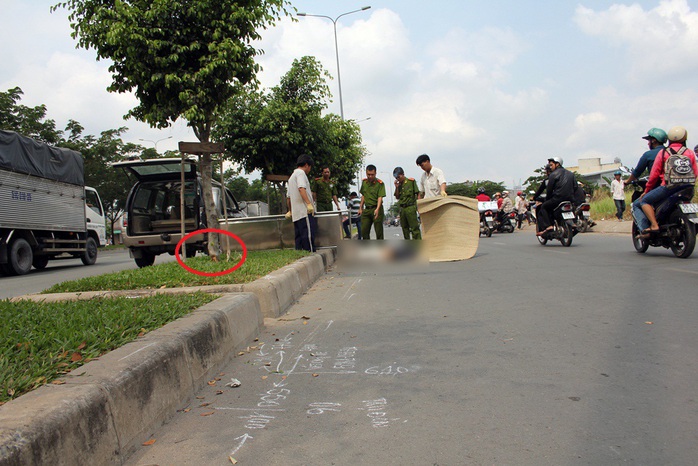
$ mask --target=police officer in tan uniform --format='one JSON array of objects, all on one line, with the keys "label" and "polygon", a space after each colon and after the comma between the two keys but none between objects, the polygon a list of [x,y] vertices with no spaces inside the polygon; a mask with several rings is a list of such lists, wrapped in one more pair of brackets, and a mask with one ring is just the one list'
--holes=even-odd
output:
[{"label": "police officer in tan uniform", "polygon": [[404,239],[422,240],[418,217],[416,203],[419,193],[419,188],[417,183],[414,178],[407,178],[402,167],[396,167],[393,172],[395,179],[395,196],[400,207],[400,223],[402,228]]},{"label": "police officer in tan uniform", "polygon": [[385,186],[382,180],[376,178],[376,166],[371,164],[366,167],[366,177],[363,181],[360,189],[361,199],[359,212],[361,219],[361,224],[362,236],[364,240],[370,239],[371,226],[373,225],[377,240],[384,240],[384,235],[383,228],[384,212],[382,203],[386,193]]}]

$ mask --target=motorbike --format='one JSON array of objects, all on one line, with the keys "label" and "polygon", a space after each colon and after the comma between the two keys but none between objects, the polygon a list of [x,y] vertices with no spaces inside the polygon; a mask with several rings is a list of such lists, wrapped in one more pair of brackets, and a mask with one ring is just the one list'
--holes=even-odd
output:
[{"label": "motorbike", "polygon": [[[691,203],[695,187],[691,185],[684,185],[673,189],[668,197],[655,208],[655,214],[660,227],[658,232],[652,232],[649,238],[642,238],[637,224],[633,221],[632,230],[633,245],[638,253],[645,253],[650,246],[671,249],[674,255],[679,258],[688,258],[693,253],[696,243],[696,224],[698,224],[698,204]],[[639,198],[644,191],[648,178],[642,178],[631,183],[636,186],[632,196],[633,202]]]},{"label": "motorbike", "polygon": [[586,202],[576,207],[575,212],[577,228],[581,233],[587,232],[591,228],[597,224],[593,221],[590,216],[590,204]]},{"label": "motorbike", "polygon": [[492,201],[486,201],[482,202],[478,202],[478,209],[480,213],[480,236],[484,235],[487,237],[491,237],[492,233],[494,230],[495,222],[494,224],[495,216],[497,211],[496,202]]},{"label": "motorbike", "polygon": [[516,211],[511,212],[507,213],[502,212],[501,217],[495,216],[494,221],[494,231],[500,232],[513,233],[515,229],[516,221]]},{"label": "motorbike", "polygon": [[[573,237],[578,231],[576,227],[576,220],[573,203],[567,201],[563,201],[554,209],[552,217],[553,229],[541,236],[535,236],[541,245],[546,245],[549,240],[559,240],[563,246],[568,247],[572,244]],[[536,225],[536,231],[540,232],[538,222]]]}]

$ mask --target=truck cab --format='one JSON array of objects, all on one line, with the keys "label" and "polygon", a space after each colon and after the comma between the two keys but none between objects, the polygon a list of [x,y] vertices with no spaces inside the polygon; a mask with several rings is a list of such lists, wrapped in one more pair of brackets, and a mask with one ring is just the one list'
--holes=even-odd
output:
[{"label": "truck cab", "polygon": [[[113,167],[124,169],[131,178],[135,178],[135,183],[127,198],[123,222],[123,241],[138,266],[142,267],[152,265],[156,256],[164,253],[173,254],[177,245],[182,237],[182,230],[184,226],[185,235],[200,229],[207,228],[202,193],[202,185],[195,160],[175,158],[154,159],[119,162],[112,164]],[[230,191],[217,182],[213,180],[213,192],[218,218],[246,216]],[[206,237],[202,233],[188,238],[186,242],[188,254],[206,250]],[[223,209],[223,193],[225,197],[225,213]],[[182,203],[182,192],[184,192],[184,200]],[[182,179],[185,185],[182,190]]]}]

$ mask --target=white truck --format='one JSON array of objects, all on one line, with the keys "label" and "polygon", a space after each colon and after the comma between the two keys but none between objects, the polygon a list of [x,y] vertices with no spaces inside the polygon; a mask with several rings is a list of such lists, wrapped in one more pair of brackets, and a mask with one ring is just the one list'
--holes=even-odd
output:
[{"label": "white truck", "polygon": [[69,149],[54,147],[9,131],[0,130],[0,273],[11,275],[24,275],[33,268],[42,269],[53,259],[79,257],[86,266],[96,263],[98,247],[106,245],[106,226],[103,206],[96,190],[85,186],[82,155]]}]

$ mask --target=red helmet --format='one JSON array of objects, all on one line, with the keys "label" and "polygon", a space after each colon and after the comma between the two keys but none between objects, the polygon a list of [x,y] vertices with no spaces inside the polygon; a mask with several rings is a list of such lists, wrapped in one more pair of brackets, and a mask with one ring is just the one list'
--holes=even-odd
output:
[{"label": "red helmet", "polygon": [[518,191],[517,194],[519,196],[523,195],[522,194],[522,191]]}]

